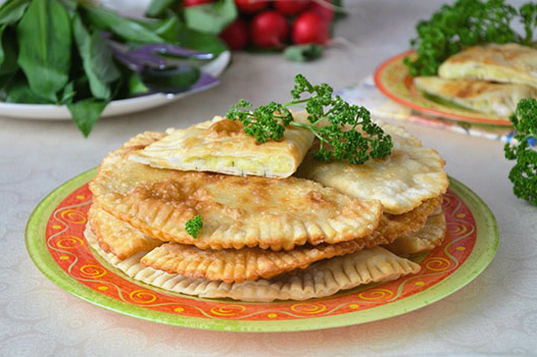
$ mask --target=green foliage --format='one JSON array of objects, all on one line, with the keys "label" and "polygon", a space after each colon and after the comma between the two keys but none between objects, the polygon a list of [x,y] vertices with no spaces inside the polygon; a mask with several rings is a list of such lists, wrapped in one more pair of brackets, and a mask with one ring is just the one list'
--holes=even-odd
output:
[{"label": "green foliage", "polygon": [[194,238],[198,238],[199,234],[200,231],[203,226],[203,222],[201,217],[200,215],[196,215],[196,216],[192,218],[185,223],[185,229],[188,234]]},{"label": "green foliage", "polygon": [[218,0],[217,2],[201,5],[188,7],[184,9],[184,14],[186,25],[191,29],[207,33],[218,34],[229,24],[234,21],[238,14],[234,1],[235,0]]},{"label": "green foliage", "polygon": [[[238,120],[243,124],[245,133],[255,138],[258,143],[281,140],[287,126],[303,127],[309,130],[319,139],[319,147],[314,154],[315,158],[322,161],[346,161],[352,164],[361,164],[372,158],[381,158],[389,155],[393,146],[390,136],[385,134],[380,127],[371,121],[370,113],[363,107],[349,104],[339,96],[333,96],[333,90],[328,84],[312,85],[304,76],[299,74],[295,78],[295,85],[291,92],[292,100],[285,104],[281,104],[273,102],[256,108],[251,112],[251,104],[244,100],[240,101],[230,109],[226,116],[232,120]],[[297,105],[305,105],[305,109],[308,115],[308,122],[304,123],[295,121],[289,108]]]},{"label": "green foliage", "polygon": [[93,98],[89,98],[67,105],[73,119],[76,125],[85,137],[87,137],[91,131],[93,127],[100,117],[101,113],[105,108],[108,103],[107,101],[97,99]]},{"label": "green foliage", "polygon": [[288,46],[284,52],[284,56],[288,59],[295,62],[305,62],[314,60],[322,56],[323,52],[323,47],[319,45],[315,44],[307,44],[303,45],[298,45]]},{"label": "green foliage", "polygon": [[[501,44],[513,42],[530,45],[533,35],[533,30],[537,24],[537,5],[530,3],[523,5],[519,10],[501,0],[458,0],[452,5],[443,5],[440,10],[434,13],[430,19],[418,22],[416,27],[417,37],[411,41],[411,45],[416,48],[418,59],[412,60],[406,57],[405,62],[409,68],[411,75],[415,76],[422,75],[435,75],[441,63],[454,54],[461,51],[465,47],[486,43],[496,43]],[[512,23],[517,18],[524,26],[526,36],[520,36],[514,29]]]},{"label": "green foliage", "polygon": [[513,124],[516,133],[513,139],[516,140],[516,144],[506,144],[504,148],[505,152],[505,157],[510,160],[516,160],[516,164],[511,170],[508,177],[513,184],[513,193],[519,198],[524,199],[534,205],[537,205],[537,152],[530,145],[530,140],[537,141],[537,99],[522,99],[518,104],[515,112],[510,118]]},{"label": "green foliage", "polygon": [[33,92],[53,103],[57,101],[57,92],[63,88],[68,81],[71,62],[71,28],[69,16],[65,8],[56,0],[33,0],[17,26],[17,31],[19,48],[18,63],[25,74],[30,87]]}]

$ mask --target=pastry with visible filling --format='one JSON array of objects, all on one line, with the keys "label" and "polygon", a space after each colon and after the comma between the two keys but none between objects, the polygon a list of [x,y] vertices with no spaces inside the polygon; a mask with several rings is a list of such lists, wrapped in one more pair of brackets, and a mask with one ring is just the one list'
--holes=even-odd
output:
[{"label": "pastry with visible filling", "polygon": [[216,117],[211,121],[204,122],[186,129],[167,130],[167,135],[143,149],[132,154],[129,159],[155,167],[170,169],[214,172],[235,175],[251,175],[271,177],[288,177],[294,173],[312,144],[313,140],[313,135],[309,130],[290,126],[285,131],[282,141],[272,141],[261,144],[257,143],[254,138],[245,134],[241,123],[220,117]]},{"label": "pastry with visible filling", "polygon": [[537,87],[537,50],[531,47],[519,45],[519,44],[510,43],[508,44],[491,44],[470,47],[448,58],[439,68],[438,73],[440,77],[448,79],[473,79],[490,81],[504,83],[519,83]]},{"label": "pastry with visible filling", "polygon": [[417,89],[432,97],[432,100],[452,103],[474,111],[502,116],[508,116],[512,114],[516,108],[517,103],[524,98],[537,98],[537,88],[522,84],[512,84],[496,83],[478,80],[448,79],[437,77],[415,77],[414,82]]}]

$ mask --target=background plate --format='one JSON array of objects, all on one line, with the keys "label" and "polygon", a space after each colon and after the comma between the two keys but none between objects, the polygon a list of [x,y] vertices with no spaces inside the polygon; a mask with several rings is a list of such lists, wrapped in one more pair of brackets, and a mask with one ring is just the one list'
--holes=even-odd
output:
[{"label": "background plate", "polygon": [[91,203],[91,194],[86,183],[95,176],[96,170],[92,169],[70,180],[52,192],[36,207],[29,220],[26,231],[26,243],[29,254],[38,268],[51,280],[65,290],[95,305],[127,315],[147,320],[181,326],[208,329],[231,331],[288,331],[311,330],[350,325],[387,318],[408,312],[430,304],[457,291],[478,276],[492,260],[498,244],[498,232],[493,215],[481,199],[461,183],[451,178],[450,188],[443,201],[448,227],[447,237],[442,245],[431,252],[413,259],[423,267],[419,274],[402,277],[395,281],[348,290],[329,297],[304,301],[284,301],[269,303],[248,303],[230,300],[201,299],[186,295],[170,293],[130,279],[116,269],[94,257],[83,235],[88,209]]},{"label": "background plate", "polygon": [[507,118],[449,107],[430,100],[425,97],[415,88],[412,78],[409,73],[407,67],[403,62],[404,58],[415,56],[415,51],[408,51],[389,59],[380,65],[376,70],[374,76],[375,86],[385,95],[400,104],[425,114],[459,121],[494,125],[511,126],[512,124]]},{"label": "background plate", "polygon": [[[101,116],[101,118],[128,114],[149,109],[170,103],[195,93],[212,88],[206,87],[200,90],[193,90],[174,95],[158,93],[144,96],[113,101],[108,104]],[[21,104],[0,102],[0,110],[1,116],[20,119],[45,120],[71,120],[71,115],[66,106],[62,106],[46,104]],[[203,71],[216,77],[219,77],[228,65],[232,56],[229,51],[225,51],[212,61],[202,66]]]}]

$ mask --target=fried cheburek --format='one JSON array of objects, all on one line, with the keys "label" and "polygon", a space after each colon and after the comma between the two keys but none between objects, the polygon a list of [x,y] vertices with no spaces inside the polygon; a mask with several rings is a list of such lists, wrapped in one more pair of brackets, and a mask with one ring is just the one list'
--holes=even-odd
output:
[{"label": "fried cheburek", "polygon": [[447,228],[444,214],[442,210],[439,211],[428,217],[427,221],[421,229],[414,233],[409,234],[397,239],[392,243],[385,246],[389,250],[398,255],[407,256],[431,250],[440,245],[445,237]]},{"label": "fried cheburek", "polygon": [[[95,201],[106,211],[135,227],[152,238],[194,245],[202,249],[219,249],[253,247],[276,250],[290,250],[297,246],[305,244],[336,243],[364,237],[373,232],[377,226],[382,212],[382,205],[377,201],[360,201],[314,182],[292,177],[283,180],[258,177],[245,177],[195,172],[159,169],[128,160],[129,153],[141,149],[162,135],[147,132],[131,140],[121,148],[108,155],[103,161],[96,177],[90,185]],[[185,231],[185,222],[200,214],[206,222],[198,237],[194,238]]]},{"label": "fried cheburek", "polygon": [[[356,252],[363,249],[392,243],[397,239],[420,229],[428,217],[440,204],[440,199],[431,199],[412,211],[399,216],[385,215],[376,231],[364,238],[333,244],[308,245],[297,247],[290,251],[274,251],[252,248],[216,250],[202,250],[194,246],[175,243],[167,243],[149,238],[135,228],[94,206],[90,211],[90,224],[99,244],[104,250],[124,259],[142,250],[151,251],[140,260],[142,264],[171,273],[176,273],[195,278],[204,278],[210,280],[221,280],[225,282],[241,282],[245,280],[268,279],[288,271],[305,268],[317,261]],[[130,255],[116,253],[125,251],[125,247],[131,247]],[[147,245],[148,241],[155,246]],[[107,236],[102,236],[103,230]]]},{"label": "fried cheburek", "polygon": [[360,200],[369,199],[376,199],[381,201],[386,213],[398,215],[408,212],[422,204],[425,200],[437,197],[445,193],[449,183],[444,168],[445,163],[435,150],[424,147],[418,139],[401,128],[384,124],[382,126],[385,132],[391,135],[393,142],[392,154],[383,159],[370,160],[362,165],[352,165],[341,161],[327,162],[321,162],[313,159],[309,153],[297,172],[297,176],[313,180]]},{"label": "fried cheburek", "polygon": [[[205,171],[223,173],[233,175],[252,175],[270,177],[287,177],[293,174],[309,149],[313,141],[313,134],[307,129],[295,127],[288,127],[281,141],[269,141],[260,146],[254,138],[244,133],[242,124],[237,121],[233,121],[220,117],[216,117],[211,121],[203,122],[186,129],[167,130],[168,135],[132,155],[131,159],[154,167],[187,171]],[[296,113],[296,117],[304,113]]]},{"label": "fried cheburek", "polygon": [[358,252],[318,262],[303,270],[297,270],[277,277],[270,280],[262,279],[237,283],[230,283],[191,278],[178,274],[172,274],[143,265],[139,262],[146,252],[140,252],[124,260],[102,250],[90,229],[86,229],[86,236],[90,244],[101,257],[133,279],[173,292],[208,298],[228,298],[245,301],[260,302],[268,302],[276,300],[303,300],[333,295],[340,290],[349,289],[360,285],[383,281],[393,280],[407,274],[416,273],[420,270],[420,266],[407,259],[399,257],[380,247],[362,250]]}]

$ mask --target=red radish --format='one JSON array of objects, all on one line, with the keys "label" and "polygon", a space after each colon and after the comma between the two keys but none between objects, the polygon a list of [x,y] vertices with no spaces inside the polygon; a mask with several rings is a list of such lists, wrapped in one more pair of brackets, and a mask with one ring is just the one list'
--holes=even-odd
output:
[{"label": "red radish", "polygon": [[292,39],[294,44],[307,44],[309,43],[324,44],[328,41],[329,35],[329,24],[318,14],[312,11],[306,11],[297,17],[292,28]]},{"label": "red radish", "polygon": [[289,31],[289,26],[283,15],[273,10],[269,10],[256,15],[252,20],[250,26],[250,32],[253,43],[257,46],[267,48],[283,46]]},{"label": "red radish", "polygon": [[235,3],[239,11],[243,13],[254,13],[264,9],[269,6],[269,1],[267,0],[235,0]]},{"label": "red radish", "polygon": [[332,8],[333,5],[332,5],[330,0],[314,0],[316,1],[312,1],[311,6],[310,4],[309,10],[314,12],[320,15],[325,21],[329,23],[333,20],[334,14],[334,12]]},{"label": "red radish", "polygon": [[182,0],[182,4],[184,7],[188,7],[201,5],[211,3],[215,0]]},{"label": "red radish", "polygon": [[247,45],[249,41],[248,30],[248,25],[246,21],[242,19],[237,19],[229,25],[221,32],[219,36],[227,43],[230,49],[234,50],[238,50],[242,49]]},{"label": "red radish", "polygon": [[301,12],[307,8],[310,3],[310,0],[274,0],[274,7],[281,13],[288,16],[297,14]]}]

